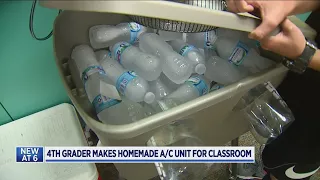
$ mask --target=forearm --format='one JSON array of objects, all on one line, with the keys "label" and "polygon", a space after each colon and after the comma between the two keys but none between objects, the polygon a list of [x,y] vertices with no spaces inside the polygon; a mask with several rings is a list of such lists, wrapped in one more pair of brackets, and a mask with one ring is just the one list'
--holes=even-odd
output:
[{"label": "forearm", "polygon": [[312,58],[310,62],[309,67],[317,71],[320,71],[320,50],[318,49]]},{"label": "forearm", "polygon": [[289,15],[293,15],[300,14],[316,10],[320,8],[320,0],[309,0],[303,1],[299,0],[290,1],[292,2],[292,7],[290,11]]}]

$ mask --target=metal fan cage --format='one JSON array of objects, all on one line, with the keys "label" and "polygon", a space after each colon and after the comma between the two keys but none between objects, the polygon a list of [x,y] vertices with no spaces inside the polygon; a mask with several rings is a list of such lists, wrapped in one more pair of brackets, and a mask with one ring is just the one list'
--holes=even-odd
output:
[{"label": "metal fan cage", "polygon": [[[200,24],[185,22],[178,21],[166,19],[162,19],[149,17],[137,16],[130,15],[129,17],[134,21],[140,24],[151,28],[160,30],[169,31],[188,33],[204,32],[213,30],[217,27]],[[193,6],[197,6],[199,7],[206,8],[214,10],[219,10],[224,11],[226,8],[226,4],[224,0],[174,0],[170,2],[179,3],[181,3]]]}]

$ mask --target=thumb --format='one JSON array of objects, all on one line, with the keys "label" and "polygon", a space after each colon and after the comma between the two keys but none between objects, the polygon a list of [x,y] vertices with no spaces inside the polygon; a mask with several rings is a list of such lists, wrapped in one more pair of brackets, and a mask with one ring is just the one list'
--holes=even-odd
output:
[{"label": "thumb", "polygon": [[287,39],[284,35],[283,32],[281,32],[275,36],[271,36],[264,39],[260,41],[260,44],[263,49],[274,52],[280,54],[281,49],[283,49],[284,48],[287,41]]},{"label": "thumb", "polygon": [[286,57],[294,59],[300,55],[301,55],[305,47],[306,40],[305,40],[304,36],[297,26],[294,25],[291,21],[287,19],[281,24],[282,30],[280,33],[275,36],[271,36],[267,37],[260,42],[261,45],[263,49],[269,50]]},{"label": "thumb", "polygon": [[262,21],[262,22],[256,29],[249,34],[249,37],[257,40],[261,40],[267,37],[281,22],[282,21],[275,19],[277,18],[267,18]]}]

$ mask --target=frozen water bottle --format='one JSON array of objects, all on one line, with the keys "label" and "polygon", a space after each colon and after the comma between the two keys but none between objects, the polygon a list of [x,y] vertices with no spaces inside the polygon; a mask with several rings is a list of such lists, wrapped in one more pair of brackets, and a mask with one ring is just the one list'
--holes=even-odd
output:
[{"label": "frozen water bottle", "polygon": [[155,94],[155,99],[158,100],[162,99],[166,96],[170,94],[172,91],[160,78],[159,79],[149,82],[150,90],[152,92]]},{"label": "frozen water bottle", "polygon": [[270,67],[271,66],[275,63],[268,59],[261,57],[258,53],[254,48],[251,48],[241,41],[235,39],[222,37],[218,37],[214,43],[213,42],[213,47],[215,48],[217,52],[220,57],[227,60],[237,66],[241,65],[245,67],[249,70],[250,73],[255,73]]},{"label": "frozen water bottle", "polygon": [[100,62],[107,75],[111,80],[116,87],[119,92],[130,100],[131,100],[135,102],[140,102],[144,101],[147,103],[151,103],[154,101],[155,95],[151,92],[149,92],[149,86],[147,82],[142,78],[138,76],[132,71],[127,71],[116,61],[109,57],[107,57]]},{"label": "frozen water bottle", "polygon": [[[143,109],[140,104],[131,102],[124,98],[122,98],[122,101],[112,98],[106,96],[101,93],[101,84],[104,82],[101,80],[101,76],[105,76],[105,72],[96,60],[95,55],[93,51],[89,46],[85,45],[79,45],[73,49],[71,56],[75,63],[68,65],[75,65],[78,70],[83,81],[88,98],[94,107],[97,115],[99,119],[103,122],[107,124],[112,124],[117,125],[130,123],[137,120],[141,119],[145,117]],[[75,72],[74,70],[70,73]]]},{"label": "frozen water bottle", "polygon": [[96,51],[95,52],[96,57],[99,63],[101,61],[104,59],[109,57],[109,58],[113,57],[111,56],[111,52],[107,50],[103,50],[105,49]]},{"label": "frozen water bottle", "polygon": [[239,40],[243,42],[248,46],[251,48],[257,49],[258,43],[259,45],[258,41],[251,39],[248,38],[248,32],[246,32],[235,30],[223,28],[217,28],[216,30],[215,28],[216,36],[218,37],[222,37],[234,39]]},{"label": "frozen water bottle", "polygon": [[[72,52],[71,57],[74,61],[76,67],[77,67],[79,73],[81,73],[77,76],[80,76],[84,87],[87,93],[89,100],[91,101],[96,95],[101,93],[100,90],[100,84],[105,82],[109,79],[105,76],[105,72],[98,62],[92,48],[87,45],[79,45],[74,48]],[[92,75],[94,75],[95,79],[90,79],[90,81],[87,79]],[[95,92],[93,93],[90,92]]]},{"label": "frozen water bottle", "polygon": [[207,70],[205,74],[205,77],[211,81],[214,81],[224,85],[228,85],[238,81],[248,75],[247,70],[239,66],[235,66],[227,61],[217,56],[212,56],[210,57],[209,57],[206,63]]},{"label": "frozen water bottle", "polygon": [[188,44],[191,44],[198,48],[206,49],[211,47],[212,41],[213,43],[216,37],[216,33],[214,30],[212,31],[197,33],[185,33],[184,36],[185,39]]},{"label": "frozen water bottle", "polygon": [[172,47],[162,39],[159,35],[152,33],[144,33],[140,38],[139,46],[142,51],[152,54],[160,58],[162,62],[162,70],[163,72],[169,79],[177,84],[180,84],[186,81],[190,76],[192,72],[192,68],[184,57],[173,51]]},{"label": "frozen water bottle", "polygon": [[170,109],[179,105],[183,103],[180,102],[176,99],[169,99],[165,98],[165,99],[155,101],[152,103],[144,106],[144,111],[149,113],[147,114],[151,115],[156,114]]},{"label": "frozen water bottle", "polygon": [[112,53],[112,57],[127,69],[135,71],[138,75],[148,81],[153,81],[157,79],[162,71],[161,63],[158,57],[143,52],[137,47],[133,46],[126,42],[118,42],[113,46],[111,51]]},{"label": "frozen water bottle", "polygon": [[206,70],[205,62],[205,58],[204,57],[198,49],[191,45],[189,45],[181,40],[179,39],[171,41],[169,43],[172,47],[174,50],[187,59],[190,65],[193,66],[194,69],[193,69],[195,73],[200,74],[204,74]]},{"label": "frozen water bottle", "polygon": [[133,43],[137,42],[140,35],[146,32],[152,32],[152,30],[136,23],[134,22],[131,22],[127,23],[121,23],[115,26],[109,25],[98,25],[94,26],[89,29],[89,36],[90,42],[92,47],[96,49],[108,47],[120,41],[124,41],[129,42],[133,44]]},{"label": "frozen water bottle", "polygon": [[168,78],[164,73],[161,73],[159,78],[161,81],[162,82],[170,89],[173,91],[177,89],[180,85],[175,83]]},{"label": "frozen water bottle", "polygon": [[209,82],[204,76],[200,75],[193,75],[183,84],[176,90],[166,97],[166,99],[175,99],[182,103],[184,103],[206,94],[209,92],[210,84]]}]

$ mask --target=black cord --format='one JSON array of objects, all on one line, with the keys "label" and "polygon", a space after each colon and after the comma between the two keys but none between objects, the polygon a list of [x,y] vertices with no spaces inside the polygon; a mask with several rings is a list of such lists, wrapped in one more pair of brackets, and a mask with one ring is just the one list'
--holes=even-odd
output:
[{"label": "black cord", "polygon": [[[37,0],[34,0],[32,4],[31,11],[30,10],[29,25],[29,30],[30,32],[32,37],[37,40],[42,41],[49,39],[52,35],[53,34],[53,30],[51,30],[51,31],[47,36],[40,38],[35,35],[33,27],[33,23],[34,17],[35,9],[37,2]],[[60,14],[62,10],[59,10],[58,14]]]}]

